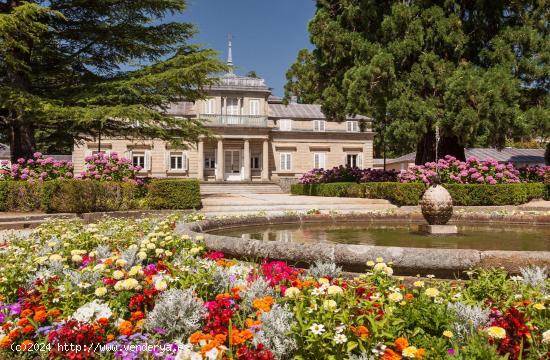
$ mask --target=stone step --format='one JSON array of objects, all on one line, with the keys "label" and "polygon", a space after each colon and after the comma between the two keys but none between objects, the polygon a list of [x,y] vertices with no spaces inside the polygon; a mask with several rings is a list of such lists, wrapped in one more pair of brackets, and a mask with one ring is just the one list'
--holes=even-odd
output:
[{"label": "stone step", "polygon": [[44,219],[40,220],[20,221],[5,222],[1,222],[0,225],[0,230],[13,230],[30,229],[38,227],[40,224],[44,223]]},{"label": "stone step", "polygon": [[201,194],[256,194],[283,193],[281,189],[277,184],[271,183],[205,183],[201,183]]},{"label": "stone step", "polygon": [[328,204],[310,205],[269,204],[269,206],[261,205],[208,205],[203,207],[202,212],[209,213],[213,212],[220,213],[246,213],[266,211],[306,211],[314,208],[323,211],[335,210],[336,211],[356,211],[381,210],[392,209],[394,206],[387,204],[372,204],[366,205],[362,204],[332,205]]},{"label": "stone step", "polygon": [[6,223],[26,221],[44,221],[52,219],[60,219],[75,218],[78,216],[75,214],[68,214],[64,213],[58,214],[16,214],[17,213],[7,214],[5,213],[0,215],[0,223]]}]

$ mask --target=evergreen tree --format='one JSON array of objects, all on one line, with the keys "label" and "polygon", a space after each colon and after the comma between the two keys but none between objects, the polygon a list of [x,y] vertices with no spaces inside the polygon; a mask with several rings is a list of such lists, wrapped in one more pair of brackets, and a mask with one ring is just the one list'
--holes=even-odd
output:
[{"label": "evergreen tree", "polygon": [[170,102],[185,99],[193,100],[204,96],[203,88],[215,81],[210,74],[224,70],[225,66],[217,60],[215,52],[186,44],[196,31],[190,23],[164,22],[165,16],[181,12],[186,8],[185,0],[36,0],[30,1],[0,0],[0,131],[6,135],[11,146],[12,158],[30,156],[36,148],[37,137],[45,144],[57,144],[66,145],[76,139],[115,135],[142,138],[160,138],[182,143],[196,139],[203,129],[199,121],[191,120],[178,120],[165,115],[164,111]]},{"label": "evergreen tree", "polygon": [[415,0],[410,1],[318,0],[316,14],[309,26],[314,51],[301,50],[287,75],[286,97],[292,93],[310,101],[319,101],[326,116],[337,121],[344,121],[346,113],[371,116],[379,134],[377,148],[384,137],[392,139],[387,144],[391,153],[398,154],[416,150],[416,163],[422,163],[435,160],[436,131],[440,134],[439,155],[450,154],[464,159],[464,146],[503,146],[507,138],[530,134],[548,138],[550,69],[548,62],[550,50],[547,15],[550,9],[547,1],[461,1],[455,0],[437,1]]}]

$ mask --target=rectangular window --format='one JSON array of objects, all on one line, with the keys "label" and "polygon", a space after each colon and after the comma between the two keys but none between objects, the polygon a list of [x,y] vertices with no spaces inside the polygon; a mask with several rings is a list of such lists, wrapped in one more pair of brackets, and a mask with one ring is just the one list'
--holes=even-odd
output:
[{"label": "rectangular window", "polygon": [[144,153],[138,154],[134,154],[136,153],[132,154],[132,158],[133,166],[138,166],[142,168],[143,169],[145,169],[145,155]]},{"label": "rectangular window", "polygon": [[351,167],[359,167],[358,160],[358,155],[356,154],[350,154],[346,155],[346,166]]},{"label": "rectangular window", "polygon": [[260,115],[260,101],[256,99],[253,99],[249,101],[250,111],[249,115]]},{"label": "rectangular window", "polygon": [[188,167],[186,165],[187,160],[185,155],[183,153],[179,152],[171,152],[169,158],[169,169],[172,170],[184,170]]},{"label": "rectangular window", "polygon": [[282,119],[278,120],[278,126],[280,131],[291,131],[292,129],[292,120],[290,119]]},{"label": "rectangular window", "polygon": [[347,132],[359,132],[359,125],[357,121],[347,121]]},{"label": "rectangular window", "polygon": [[314,131],[320,132],[324,132],[325,130],[325,121],[323,120],[314,120],[313,124],[314,126]]},{"label": "rectangular window", "polygon": [[326,154],[324,153],[314,153],[314,168],[319,169],[323,169],[325,168],[325,164]]},{"label": "rectangular window", "polygon": [[227,98],[226,110],[226,114],[229,115],[239,115],[239,109],[238,107],[239,103],[238,98]]},{"label": "rectangular window", "polygon": [[291,153],[281,153],[280,156],[280,170],[284,171],[288,171],[291,170]]},{"label": "rectangular window", "polygon": [[258,155],[253,155],[251,158],[251,169],[252,169],[256,170],[261,169],[261,163],[260,156]]},{"label": "rectangular window", "polygon": [[215,112],[215,100],[214,98],[210,98],[205,100],[205,114],[214,114]]},{"label": "rectangular window", "polygon": [[215,158],[215,154],[205,154],[205,165],[204,163],[205,169],[215,169],[216,163]]}]

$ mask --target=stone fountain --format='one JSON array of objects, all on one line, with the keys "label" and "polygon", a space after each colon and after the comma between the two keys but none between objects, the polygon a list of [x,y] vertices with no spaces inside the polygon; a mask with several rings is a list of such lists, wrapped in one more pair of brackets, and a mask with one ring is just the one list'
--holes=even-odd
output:
[{"label": "stone fountain", "polygon": [[447,225],[453,213],[453,204],[452,199],[448,191],[436,181],[424,193],[420,202],[422,213],[428,224],[423,224],[419,226],[419,231],[430,234],[457,234],[457,225]]},{"label": "stone fountain", "polygon": [[419,226],[419,231],[424,233],[445,235],[452,234],[457,234],[457,225],[447,225],[453,213],[453,202],[450,194],[441,184],[441,178],[439,177],[438,164],[438,157],[439,129],[436,127],[436,146],[435,150],[436,154],[436,169],[437,175],[432,180],[432,184],[424,193],[420,202],[422,213],[428,224],[423,224]]}]

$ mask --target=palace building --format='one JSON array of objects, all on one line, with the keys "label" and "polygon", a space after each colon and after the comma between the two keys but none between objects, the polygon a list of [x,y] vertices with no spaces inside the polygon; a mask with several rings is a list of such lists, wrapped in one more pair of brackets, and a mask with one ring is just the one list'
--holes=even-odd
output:
[{"label": "palace building", "polygon": [[[299,104],[293,100],[286,106],[280,98],[271,95],[271,91],[263,79],[240,76],[231,71],[221,77],[217,85],[209,87],[206,99],[193,102],[185,101],[172,104],[167,111],[176,118],[199,118],[214,135],[200,139],[197,144],[189,144],[188,149],[173,148],[170,143],[162,140],[134,140],[110,138],[101,140],[101,151],[117,153],[132,160],[134,164],[142,167],[141,175],[153,177],[184,177],[197,178],[204,181],[277,182],[287,178],[295,178],[314,168],[329,168],[340,165],[346,165],[373,168],[373,134],[369,119],[361,116],[351,117],[341,123],[327,121],[318,104]],[[74,145],[72,156],[76,175],[85,169],[85,157],[98,151],[98,142],[91,141]],[[232,68],[231,42],[229,42],[228,65]]]}]

